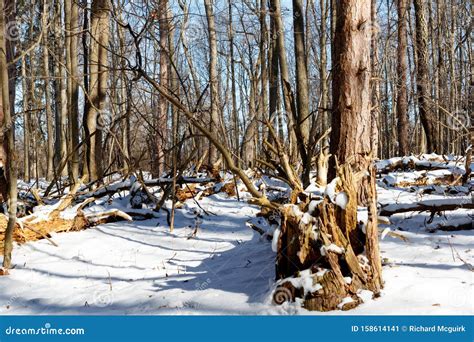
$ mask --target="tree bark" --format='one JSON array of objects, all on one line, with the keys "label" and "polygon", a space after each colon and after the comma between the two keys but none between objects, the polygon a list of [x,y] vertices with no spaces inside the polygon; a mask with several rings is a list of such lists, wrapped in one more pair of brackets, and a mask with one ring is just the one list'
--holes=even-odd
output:
[{"label": "tree bark", "polygon": [[371,102],[371,133],[370,131],[371,139],[371,151],[374,158],[378,157],[379,140],[378,138],[379,132],[380,104],[381,104],[380,97],[379,53],[378,48],[378,26],[376,25],[377,21],[377,5],[376,0],[371,0],[371,48],[372,52],[371,61]]},{"label": "tree bark", "polygon": [[436,119],[429,104],[430,94],[429,66],[428,35],[428,28],[426,15],[426,0],[414,0],[416,37],[417,61],[417,95],[420,119],[423,126],[426,138],[426,152],[431,153],[438,151],[438,146],[436,128]]},{"label": "tree bark", "polygon": [[[330,152],[334,157],[330,159],[329,172],[329,180],[336,177],[336,159],[339,164],[350,162],[356,172],[362,170],[367,170],[370,160],[370,155],[372,150],[370,130],[371,124],[371,93],[370,89],[371,63],[370,49],[371,33],[371,5],[369,1],[343,0],[337,2],[337,17],[334,41],[334,62],[332,86],[333,101],[332,110],[332,126]],[[361,202],[364,202],[364,185],[362,184],[359,193]]]},{"label": "tree bark", "polygon": [[283,20],[281,14],[281,5],[280,0],[270,0],[270,9],[273,19],[276,48],[276,52],[278,56],[279,65],[284,107],[288,124],[288,132],[289,150],[290,158],[294,161],[296,160],[298,153],[298,144],[295,129],[296,109],[291,88],[286,51]]},{"label": "tree bark", "polygon": [[[211,103],[210,126],[211,132],[217,133],[221,131],[220,127],[219,110],[220,112],[219,97],[219,90],[217,68],[218,59],[217,50],[217,38],[215,25],[214,6],[214,0],[204,0],[206,15],[208,25],[209,55],[209,78]],[[214,165],[218,159],[217,149],[211,143],[209,146],[209,165]]]},{"label": "tree bark", "polygon": [[[45,112],[46,117],[47,135],[47,162],[46,179],[49,181],[53,179],[54,175],[54,157],[53,116],[51,105],[50,79],[48,42],[46,37],[48,36],[44,34],[43,39],[43,59],[44,81]],[[43,11],[43,28],[46,28],[49,18],[49,8],[48,3],[49,2],[45,1]]]},{"label": "tree bark", "polygon": [[407,0],[397,0],[398,22],[398,47],[397,52],[398,60],[397,71],[398,75],[397,90],[397,116],[398,120],[397,124],[398,140],[398,154],[401,156],[405,156],[409,154],[408,135],[408,131],[409,127],[408,118],[407,87],[407,31],[406,27],[407,23]]},{"label": "tree bark", "polygon": [[68,175],[68,166],[66,161],[67,153],[67,98],[64,74],[63,59],[64,61],[64,47],[62,34],[63,30],[61,26],[61,20],[62,6],[60,0],[55,0],[54,33],[55,58],[54,62],[55,88],[55,143],[55,168],[59,169],[63,166],[60,176],[64,176]]},{"label": "tree bark", "polygon": [[329,126],[329,112],[328,107],[329,103],[328,96],[327,66],[327,51],[326,47],[327,37],[327,15],[328,11],[327,0],[320,0],[321,19],[320,32],[320,82],[321,94],[320,107],[318,110],[321,116],[321,133],[326,131]]},{"label": "tree bark", "polygon": [[86,161],[90,181],[98,180],[102,175],[102,132],[106,118],[106,97],[108,73],[107,49],[109,38],[109,20],[110,12],[108,0],[95,0],[92,2],[91,17],[91,32],[90,51],[89,74],[89,93],[87,110],[86,115],[86,126],[87,156]]},{"label": "tree bark", "polygon": [[[229,24],[228,29],[230,62],[231,92],[232,114],[231,114],[233,126],[232,135],[232,139],[234,147],[234,153],[239,156],[240,142],[240,132],[237,102],[236,75],[235,69],[234,46],[234,39],[233,18],[232,1],[228,0],[228,4]],[[238,166],[240,161],[236,160]]]},{"label": "tree bark", "polygon": [[309,94],[305,42],[305,29],[303,13],[303,4],[302,0],[293,0],[294,41],[296,72],[296,97],[298,126],[301,131],[301,135],[304,145],[307,146],[309,141],[310,125],[311,121],[309,117],[310,113],[309,106]]},{"label": "tree bark", "polygon": [[24,56],[21,61],[22,90],[22,95],[23,123],[23,177],[26,182],[30,182],[30,167],[29,163],[30,145],[30,114],[29,95],[29,91],[26,72],[26,62]]},{"label": "tree bark", "polygon": [[3,198],[3,201],[7,200],[9,217],[4,239],[4,249],[3,266],[4,270],[10,268],[11,264],[12,244],[13,231],[16,223],[17,199],[17,186],[16,165],[14,155],[14,136],[15,126],[11,116],[9,83],[8,57],[12,57],[7,50],[7,38],[5,33],[6,17],[12,10],[15,4],[13,0],[7,2],[0,0],[0,86],[1,92],[0,121],[0,125],[2,129],[0,136],[0,169],[1,173],[0,178],[0,192]]},{"label": "tree bark", "polygon": [[78,4],[73,0],[65,0],[65,6],[66,50],[67,100],[68,122],[68,151],[70,155],[69,164],[69,176],[71,183],[75,183],[79,177],[79,153],[76,147],[79,145],[78,100],[79,91],[78,84],[78,56],[77,52],[78,46],[78,28],[79,24],[78,11]]},{"label": "tree bark", "polygon": [[[168,42],[170,31],[170,25],[168,15],[168,0],[159,0],[159,40],[160,44],[159,49],[160,52],[159,57],[159,76],[160,82],[165,88],[169,88],[169,69],[170,65],[169,60],[169,46]],[[156,119],[157,129],[160,134],[155,134],[156,154],[152,162],[153,166],[153,173],[154,177],[158,177],[164,172],[165,158],[165,153],[168,131],[168,102],[158,94],[158,109]]]}]

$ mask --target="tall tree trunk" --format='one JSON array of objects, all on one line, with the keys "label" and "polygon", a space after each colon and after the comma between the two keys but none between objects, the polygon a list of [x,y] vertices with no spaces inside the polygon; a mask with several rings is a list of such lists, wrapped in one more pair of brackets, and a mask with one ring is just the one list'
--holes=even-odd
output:
[{"label": "tall tree trunk", "polygon": [[398,46],[397,50],[398,59],[397,72],[398,76],[397,89],[397,111],[398,153],[400,156],[404,156],[408,155],[409,151],[408,133],[409,128],[408,123],[407,80],[407,33],[407,0],[397,0],[398,22]]},{"label": "tall tree trunk", "polygon": [[30,180],[30,167],[29,163],[30,145],[30,114],[29,95],[29,91],[27,78],[26,71],[26,57],[23,57],[21,61],[22,88],[22,99],[23,107],[22,105],[23,113],[23,177],[24,181],[29,182]]},{"label": "tall tree trunk", "polygon": [[429,103],[430,96],[429,63],[428,40],[428,28],[426,15],[426,0],[414,0],[416,36],[417,60],[417,92],[419,113],[426,137],[427,153],[437,152],[438,146],[436,128],[436,120]]},{"label": "tall tree trunk", "polygon": [[64,47],[62,34],[63,30],[61,26],[61,20],[62,6],[60,0],[56,0],[55,5],[54,30],[55,56],[54,66],[55,82],[55,162],[56,172],[60,172],[61,176],[68,176],[68,165],[66,160],[67,156],[67,92],[65,82],[63,62],[64,58]]},{"label": "tall tree trunk", "polygon": [[[44,80],[45,113],[46,117],[47,135],[47,161],[46,180],[52,180],[54,176],[54,147],[53,128],[53,115],[51,107],[51,100],[50,83],[49,56],[47,35],[43,35],[43,58]],[[46,28],[49,18],[49,8],[48,3],[49,2],[45,1],[43,11],[43,28]]]},{"label": "tall tree trunk", "polygon": [[[221,131],[220,127],[219,110],[220,112],[219,97],[219,90],[217,68],[218,57],[217,54],[217,38],[215,25],[214,6],[214,0],[204,0],[206,14],[208,26],[209,46],[209,78],[211,103],[210,126],[210,130],[213,132],[217,132]],[[209,150],[209,164],[213,165],[218,161],[217,149],[210,143]]]},{"label": "tall tree trunk", "polygon": [[7,48],[7,41],[5,27],[6,23],[6,19],[11,12],[15,5],[14,1],[10,1],[0,0],[0,87],[1,91],[0,122],[1,129],[0,160],[0,192],[3,198],[3,201],[7,201],[8,211],[8,223],[5,232],[4,242],[3,275],[11,265],[12,243],[13,232],[16,222],[17,196],[17,186],[16,165],[14,155],[14,136],[15,126],[12,120],[10,102],[10,91],[8,63],[10,58],[12,57]]},{"label": "tall tree trunk", "polygon": [[293,0],[294,40],[295,59],[296,69],[296,92],[297,116],[298,122],[296,123],[299,127],[304,144],[306,147],[309,141],[310,125],[311,121],[309,117],[310,112],[309,107],[309,95],[307,69],[306,59],[305,38],[304,34],[305,30],[303,11],[303,4],[302,0]]},{"label": "tall tree trunk", "polygon": [[276,52],[278,56],[280,71],[280,78],[282,89],[284,107],[288,124],[289,149],[291,158],[294,162],[297,158],[298,152],[298,145],[295,130],[296,109],[291,88],[285,42],[284,31],[284,27],[281,12],[281,5],[280,0],[270,0],[270,8],[271,14],[274,20],[274,33],[276,36]]},{"label": "tall tree trunk", "polygon": [[374,158],[378,158],[378,137],[379,133],[380,105],[381,105],[380,96],[379,54],[378,47],[378,26],[376,25],[377,21],[376,5],[376,0],[371,0],[371,23],[372,23],[370,32],[371,34],[371,48],[372,52],[371,61],[371,70],[372,74],[371,78],[371,125],[370,129],[371,139],[371,151]]},{"label": "tall tree trunk", "polygon": [[329,126],[328,103],[329,105],[328,96],[327,67],[327,24],[327,15],[328,11],[327,0],[320,0],[321,19],[320,32],[320,83],[321,93],[320,108],[318,109],[318,113],[321,113],[321,132],[325,132]]},{"label": "tall tree trunk", "polygon": [[[278,122],[279,124],[279,113],[278,109],[279,101],[278,81],[279,69],[278,53],[277,42],[277,34],[275,22],[275,18],[272,14],[270,17],[270,26],[269,57],[268,59],[270,64],[269,71],[269,113],[268,118],[275,130],[279,132]],[[268,133],[268,141],[272,144],[272,136]]]},{"label": "tall tree trunk", "polygon": [[[232,6],[232,1],[228,0],[228,5],[229,25],[228,27],[230,63],[231,83],[231,94],[232,110],[231,115],[233,126],[232,135],[235,155],[239,156],[240,134],[239,121],[237,103],[236,75],[235,70],[234,45],[233,13]],[[236,162],[238,166],[240,162],[237,157]]]},{"label": "tall tree trunk", "polygon": [[[337,2],[337,21],[334,40],[334,59],[332,90],[333,97],[332,114],[332,126],[330,152],[334,157],[330,159],[329,172],[329,180],[336,177],[336,158],[339,165],[350,161],[357,171],[366,170],[370,162],[369,156],[372,150],[370,130],[372,118],[371,113],[371,93],[370,88],[371,66],[370,45],[372,25],[360,25],[360,23],[371,23],[371,5],[370,1],[342,0]],[[362,183],[359,192],[359,202],[365,202],[366,196],[363,189],[367,184]]]},{"label": "tall tree trunk", "polygon": [[69,177],[71,183],[75,183],[79,177],[79,153],[77,148],[79,144],[78,102],[78,55],[77,51],[78,47],[78,28],[79,24],[78,9],[78,4],[73,0],[65,0],[65,6],[66,50],[67,84],[68,135],[68,151],[70,155],[69,166]]},{"label": "tall tree trunk", "polygon": [[108,0],[95,0],[92,2],[91,15],[91,30],[90,51],[89,74],[89,103],[87,107],[86,119],[87,163],[87,168],[90,181],[94,181],[102,177],[102,130],[106,115],[106,98],[108,71],[107,51],[109,38],[109,20],[110,12]]},{"label": "tall tree trunk", "polygon": [[[267,63],[269,55],[268,44],[268,32],[266,19],[267,9],[267,0],[260,0],[260,16],[259,14],[260,32],[261,36],[259,49],[260,51],[259,61],[260,67],[260,80],[261,86],[260,90],[262,94],[261,99],[261,107],[259,111],[258,116],[259,121],[258,126],[262,126],[259,124],[264,120],[266,120],[265,115],[268,110],[269,103],[268,82],[268,63]],[[257,149],[262,146],[263,138],[264,140],[263,130],[258,127],[257,129],[259,132],[259,140],[257,145]],[[257,154],[261,153],[257,150]]]},{"label": "tall tree trunk", "polygon": [[[160,84],[166,88],[169,88],[169,48],[168,43],[170,31],[170,25],[168,15],[168,0],[159,0],[159,35],[160,45],[159,49],[160,53],[159,58],[159,65]],[[165,160],[165,152],[167,139],[168,121],[168,102],[158,94],[158,108],[156,120],[158,132],[160,133],[155,135],[156,153],[153,162],[153,173],[154,177],[159,177],[164,170]]]},{"label": "tall tree trunk", "polygon": [[[122,166],[125,174],[129,173],[132,167],[130,157],[130,122],[131,100],[131,95],[129,92],[130,87],[129,86],[126,71],[126,60],[122,57],[120,61],[122,69],[120,72],[120,89],[119,93],[121,102],[121,108],[120,112],[123,117],[121,123],[121,133],[122,149],[125,161]],[[126,48],[125,35],[123,27],[117,24],[117,31],[119,39],[119,45],[120,53],[123,57],[126,53]],[[121,20],[122,13],[118,13],[119,20]]]}]

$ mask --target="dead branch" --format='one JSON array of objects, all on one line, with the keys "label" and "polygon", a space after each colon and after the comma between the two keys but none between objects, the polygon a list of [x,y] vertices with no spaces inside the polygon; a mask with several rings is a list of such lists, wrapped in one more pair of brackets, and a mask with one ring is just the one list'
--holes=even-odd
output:
[{"label": "dead branch", "polygon": [[428,211],[432,213],[440,212],[445,211],[450,211],[460,209],[474,209],[474,203],[470,202],[448,203],[441,201],[439,203],[431,201],[429,201],[434,203],[417,202],[413,203],[409,203],[401,205],[393,204],[389,204],[381,208],[379,215],[384,216],[389,216],[400,213],[411,212],[421,212]]}]

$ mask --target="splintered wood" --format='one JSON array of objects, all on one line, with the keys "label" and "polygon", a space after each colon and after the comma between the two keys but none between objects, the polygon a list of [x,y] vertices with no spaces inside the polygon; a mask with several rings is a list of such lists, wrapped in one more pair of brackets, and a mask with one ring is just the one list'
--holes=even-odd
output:
[{"label": "splintered wood", "polygon": [[[378,295],[383,285],[381,274],[381,263],[379,255],[375,185],[375,170],[371,167],[365,175],[364,184],[368,184],[369,219],[366,225],[366,235],[362,233],[357,220],[358,196],[357,190],[362,179],[359,174],[354,174],[348,164],[339,169],[336,191],[345,193],[346,203],[334,203],[328,196],[319,202],[312,214],[308,213],[309,204],[293,205],[286,206],[282,211],[282,226],[278,243],[277,266],[277,278],[280,279],[278,287],[274,294],[274,300],[277,304],[284,297],[292,302],[297,298],[302,298],[305,308],[309,310],[326,311],[338,309],[347,310],[361,304],[360,291],[371,291],[374,296]],[[297,281],[304,274],[312,285],[308,287],[308,281]]]},{"label": "splintered wood", "polygon": [[[57,206],[52,208],[48,214],[44,213],[40,216],[33,214],[17,219],[13,235],[13,240],[20,244],[41,239],[47,239],[52,245],[58,246],[51,237],[51,233],[56,233],[74,231],[78,231],[100,224],[125,220],[132,221],[131,216],[117,209],[96,213],[89,213],[85,214],[82,210],[84,206],[94,200],[89,198],[79,205],[78,208],[74,214],[73,218],[67,218],[61,217],[61,213],[65,210],[72,204],[80,185],[75,185],[68,194],[61,199]],[[8,219],[5,215],[0,214],[0,241],[3,241]],[[3,244],[0,244],[0,252],[3,253]]]},{"label": "splintered wood", "polygon": [[[73,219],[67,219],[56,217],[47,220],[39,221],[34,221],[36,217],[27,218],[17,222],[13,236],[14,241],[20,244],[30,241],[34,241],[42,239],[49,239],[54,245],[54,241],[50,240],[51,238],[50,233],[54,232],[55,233],[71,231],[76,231],[84,229],[89,226],[89,221],[83,214],[79,214]],[[0,240],[3,241],[5,229],[7,225],[8,219],[5,215],[0,215]],[[3,254],[3,243],[0,246],[0,250]]]}]

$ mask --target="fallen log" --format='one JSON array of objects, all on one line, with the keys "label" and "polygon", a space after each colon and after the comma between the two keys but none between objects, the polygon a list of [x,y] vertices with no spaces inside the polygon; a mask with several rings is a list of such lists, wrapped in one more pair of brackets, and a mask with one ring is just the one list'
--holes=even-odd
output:
[{"label": "fallen log", "polygon": [[467,200],[462,200],[456,199],[457,201],[453,203],[450,203],[445,200],[438,201],[436,200],[429,200],[420,202],[397,204],[389,204],[381,207],[378,215],[385,216],[389,216],[400,213],[411,212],[422,212],[427,211],[432,212],[450,211],[460,209],[474,209],[474,203]]},{"label": "fallen log", "polygon": [[[14,231],[13,238],[19,245],[31,241],[35,241],[43,239],[47,239],[52,244],[56,246],[58,244],[51,239],[51,233],[56,233],[83,230],[101,224],[126,220],[132,222],[132,217],[126,213],[117,209],[113,209],[105,212],[93,213],[85,213],[79,209],[73,218],[64,218],[59,215],[51,215],[53,211],[47,215],[38,216],[34,214],[18,219]],[[0,215],[0,240],[3,240],[6,227],[9,219],[4,215]],[[3,245],[0,245],[0,252],[3,253]]]},{"label": "fallen log", "polygon": [[398,170],[405,171],[410,171],[415,170],[419,171],[426,170],[451,170],[463,175],[464,171],[460,167],[452,165],[449,161],[441,161],[433,160],[419,159],[415,157],[405,157],[401,158],[394,158],[386,162],[376,162],[377,174],[384,174]]},{"label": "fallen log", "polygon": [[[86,193],[79,196],[82,200],[86,198],[91,197],[99,198],[114,194],[121,191],[127,191],[131,188],[131,183],[129,180],[117,183],[107,186],[105,186],[93,192]],[[180,177],[176,180],[176,184],[204,184],[216,181],[212,178],[198,178],[184,177]],[[159,178],[161,179],[144,180],[142,183],[148,187],[170,185],[174,182],[172,178]]]},{"label": "fallen log", "polygon": [[449,231],[449,232],[453,231],[470,230],[474,230],[474,219],[473,221],[472,218],[469,221],[469,222],[454,224],[455,225],[442,225],[438,226],[438,230],[445,231]]}]

